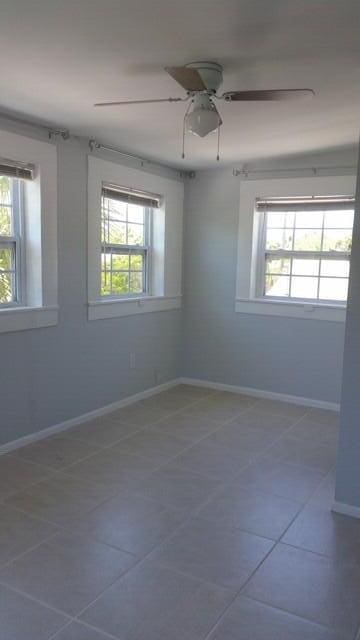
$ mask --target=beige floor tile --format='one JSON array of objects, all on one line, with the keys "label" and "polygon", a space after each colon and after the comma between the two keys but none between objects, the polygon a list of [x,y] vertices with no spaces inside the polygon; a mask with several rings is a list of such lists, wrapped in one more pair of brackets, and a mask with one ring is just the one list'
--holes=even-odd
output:
[{"label": "beige floor tile", "polygon": [[291,422],[288,417],[280,416],[267,416],[258,412],[250,410],[242,414],[235,419],[218,429],[208,436],[209,441],[236,449],[245,449],[249,451],[260,452],[268,447],[277,440],[286,429],[290,426]]},{"label": "beige floor tile", "polygon": [[263,411],[269,414],[281,415],[291,417],[295,419],[298,419],[303,416],[309,412],[309,407],[281,401],[269,399],[264,399],[259,401],[259,403],[256,408],[260,411]]},{"label": "beige floor tile", "polygon": [[265,561],[252,578],[243,592],[253,598],[330,628],[347,638],[351,638],[356,633],[360,620],[360,567],[353,564],[336,562],[332,559],[299,549],[279,544]]},{"label": "beige floor tile", "polygon": [[174,463],[180,467],[191,470],[224,482],[232,479],[252,460],[253,454],[245,450],[238,450],[229,446],[222,446],[213,442],[210,438],[205,438],[176,457]]},{"label": "beige floor tile", "polygon": [[142,406],[140,402],[135,404],[132,404],[118,410],[112,414],[115,420],[119,420],[121,422],[139,427],[145,427],[155,423],[159,420],[165,417],[171,413],[169,410],[162,408],[158,406],[149,408],[151,407]]},{"label": "beige floor tile", "polygon": [[19,458],[57,470],[63,468],[89,456],[100,449],[96,446],[74,440],[64,436],[52,436],[54,437],[44,439],[16,450],[15,455]]},{"label": "beige floor tile", "polygon": [[166,538],[174,530],[180,525],[184,518],[182,512],[166,508],[156,502],[128,492],[124,492],[116,497],[104,503],[83,517],[78,519],[71,523],[70,527],[86,532],[100,541],[112,546],[129,552],[139,557],[147,553]]},{"label": "beige floor tile", "polygon": [[288,433],[289,436],[312,442],[324,446],[331,446],[336,447],[337,445],[339,429],[337,425],[336,425],[312,421],[309,416],[305,416],[290,429]]},{"label": "beige floor tile", "polygon": [[211,522],[219,522],[231,528],[238,529],[276,540],[282,535],[302,507],[300,503],[277,496],[262,493],[254,489],[243,490],[236,486],[227,486],[223,491],[207,503],[199,512],[199,516]]},{"label": "beige floor tile", "polygon": [[53,634],[67,623],[67,618],[61,614],[50,609],[12,590],[0,585],[0,610],[1,638],[4,640],[50,640],[53,636]]},{"label": "beige floor tile", "polygon": [[148,563],[136,567],[104,593],[82,616],[84,620],[112,634],[121,640],[192,640],[203,640],[232,599],[232,593],[219,587],[205,583],[162,567],[155,566]]},{"label": "beige floor tile", "polygon": [[330,511],[333,506],[335,498],[335,489],[336,473],[334,468],[329,474],[327,474],[310,499],[309,504],[313,504],[321,507],[326,508]]},{"label": "beige floor tile", "polygon": [[10,496],[5,502],[9,505],[17,508],[27,513],[59,525],[63,526],[70,520],[89,511],[113,495],[115,491],[101,485],[83,481],[79,478],[61,473],[57,473],[46,480]]},{"label": "beige floor tile", "polygon": [[233,590],[238,591],[274,545],[273,541],[238,530],[226,527],[220,522],[210,522],[194,517],[158,549],[153,552],[150,557],[153,562],[172,568],[193,576]]},{"label": "beige floor tile", "polygon": [[147,429],[140,432],[112,447],[111,451],[123,451],[131,454],[140,455],[150,460],[158,465],[165,463],[178,454],[188,446],[187,441],[176,435],[172,435],[158,432],[154,430]]},{"label": "beige floor tile", "polygon": [[290,464],[264,456],[253,463],[247,468],[241,472],[234,482],[234,486],[245,488],[250,487],[256,488],[261,491],[304,503],[307,501],[317,488],[324,477],[323,473],[315,469],[306,468],[298,465]]},{"label": "beige floor tile", "polygon": [[146,459],[116,450],[106,449],[66,469],[67,474],[74,475],[85,481],[92,482],[96,479],[96,483],[119,491],[129,487],[155,469],[157,465]]},{"label": "beige floor tile", "polygon": [[238,597],[225,614],[208,640],[345,640],[343,635],[336,634],[323,626],[318,625],[290,614],[244,597]]},{"label": "beige floor tile", "polygon": [[236,399],[227,400],[219,399],[215,396],[201,400],[191,407],[191,413],[195,416],[204,417],[217,423],[222,423],[232,419],[253,406],[254,404],[253,400],[246,396],[239,396]]},{"label": "beige floor tile", "polygon": [[189,511],[201,505],[219,486],[219,482],[194,472],[180,468],[175,465],[170,463],[148,476],[146,479],[139,482],[135,485],[134,490],[138,493],[159,502],[165,506],[182,510]]},{"label": "beige floor tile", "polygon": [[321,423],[334,426],[339,426],[339,412],[335,411],[313,408],[315,409],[311,409],[308,415],[309,419]]},{"label": "beige floor tile", "polygon": [[43,522],[8,506],[0,505],[0,566],[8,562],[15,557],[53,535],[58,531],[58,528],[49,523]]},{"label": "beige floor tile", "polygon": [[336,462],[336,446],[324,446],[310,439],[303,440],[286,435],[276,441],[268,451],[268,455],[277,459],[283,462],[300,465],[321,471],[325,474],[329,472]]},{"label": "beige floor tile", "polygon": [[150,429],[160,432],[178,436],[190,444],[194,443],[219,428],[219,425],[210,420],[205,417],[199,416],[194,416],[189,409],[189,413],[181,412],[163,419]]},{"label": "beige floor tile", "polygon": [[87,625],[77,622],[73,622],[68,625],[62,630],[54,636],[51,640],[109,640],[109,634],[103,634],[102,632],[92,628]]},{"label": "beige floor tile", "polygon": [[37,482],[51,475],[51,470],[42,466],[30,463],[27,462],[10,454],[0,456],[0,499],[3,499],[21,489]]},{"label": "beige floor tile", "polygon": [[91,602],[108,586],[132,566],[135,561],[134,556],[107,546],[83,536],[61,533],[54,537],[51,541],[43,543],[32,551],[15,560],[0,571],[0,582],[25,592],[38,600],[70,615],[75,615]]},{"label": "beige floor tile", "polygon": [[307,505],[304,510],[300,513],[282,539],[285,543],[311,551],[351,562],[360,564],[360,519],[354,518],[331,512],[328,508],[321,508],[317,506]]},{"label": "beige floor tile", "polygon": [[111,445],[138,432],[140,428],[133,425],[122,423],[110,414],[105,417],[96,419],[76,426],[70,429],[66,433],[66,437],[86,442],[101,447],[106,447]]}]

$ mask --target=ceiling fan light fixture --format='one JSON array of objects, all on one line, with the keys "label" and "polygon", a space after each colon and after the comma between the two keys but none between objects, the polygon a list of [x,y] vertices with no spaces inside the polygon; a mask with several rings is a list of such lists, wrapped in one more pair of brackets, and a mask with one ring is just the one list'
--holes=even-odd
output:
[{"label": "ceiling fan light fixture", "polygon": [[194,107],[186,116],[186,128],[188,132],[203,138],[210,133],[216,131],[219,127],[221,123],[219,114],[214,104],[212,103],[207,94],[201,94],[194,97]]}]

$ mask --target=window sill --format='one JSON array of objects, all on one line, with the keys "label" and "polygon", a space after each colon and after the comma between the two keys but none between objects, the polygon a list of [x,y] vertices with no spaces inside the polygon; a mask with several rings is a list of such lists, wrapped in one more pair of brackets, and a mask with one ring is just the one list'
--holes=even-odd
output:
[{"label": "window sill", "polygon": [[237,298],[235,302],[235,311],[241,313],[260,315],[268,315],[315,320],[338,322],[345,322],[346,316],[346,307],[338,305],[325,304],[275,300],[251,299]]},{"label": "window sill", "polygon": [[47,327],[56,325],[58,322],[58,306],[49,306],[47,307],[10,307],[0,309],[0,333],[12,332]]},{"label": "window sill", "polygon": [[130,298],[90,301],[88,304],[88,320],[90,321],[125,316],[176,309],[181,307],[181,294],[174,296],[146,296]]}]

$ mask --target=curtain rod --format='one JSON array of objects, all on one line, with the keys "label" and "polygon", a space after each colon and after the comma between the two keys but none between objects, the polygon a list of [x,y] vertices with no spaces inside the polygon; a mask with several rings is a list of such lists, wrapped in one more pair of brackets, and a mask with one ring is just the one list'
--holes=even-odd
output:
[{"label": "curtain rod", "polygon": [[326,166],[312,167],[290,168],[266,169],[248,169],[245,167],[242,169],[233,168],[233,174],[235,177],[240,176],[245,176],[246,178],[250,175],[269,174],[288,173],[311,172],[315,176],[322,171],[339,171],[337,170],[346,171],[357,171],[357,167],[350,165],[343,166]]},{"label": "curtain rod", "polygon": [[138,161],[143,166],[146,164],[150,164],[158,167],[179,173],[180,177],[186,177],[191,178],[195,177],[195,171],[185,171],[177,168],[173,168],[159,162],[150,160],[130,153],[121,151],[121,150],[111,146],[97,142],[95,139],[89,139],[89,147],[91,152],[101,149]]},{"label": "curtain rod", "polygon": [[30,120],[16,116],[6,113],[0,111],[0,118],[6,119],[12,122],[25,125],[44,130],[48,131],[49,138],[60,136],[65,140],[70,139],[70,133],[68,129],[64,128],[55,127],[51,125],[45,125],[47,124],[33,122]]}]

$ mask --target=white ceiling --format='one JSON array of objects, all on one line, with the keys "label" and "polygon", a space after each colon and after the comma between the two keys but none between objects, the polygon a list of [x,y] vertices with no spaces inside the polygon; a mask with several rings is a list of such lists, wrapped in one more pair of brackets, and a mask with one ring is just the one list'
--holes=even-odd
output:
[{"label": "white ceiling", "polygon": [[198,167],[215,166],[216,136],[201,139],[188,137],[185,162],[180,159],[184,103],[120,107],[104,110],[92,108],[94,102],[120,99],[182,96],[182,89],[162,70],[165,65],[181,65],[194,60],[215,60],[224,66],[223,90],[310,87],[316,91],[315,99],[303,102],[219,104],[224,123],[222,128],[221,157],[223,162],[240,162],[298,153],[323,151],[356,143],[359,129],[360,97],[360,1],[355,0],[1,0],[0,17],[0,50],[2,63],[0,77],[0,107],[70,128],[71,132],[96,138],[108,144],[177,166]]}]

